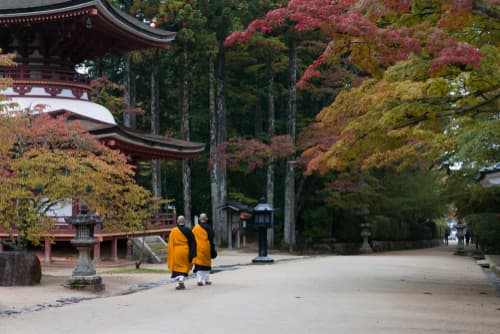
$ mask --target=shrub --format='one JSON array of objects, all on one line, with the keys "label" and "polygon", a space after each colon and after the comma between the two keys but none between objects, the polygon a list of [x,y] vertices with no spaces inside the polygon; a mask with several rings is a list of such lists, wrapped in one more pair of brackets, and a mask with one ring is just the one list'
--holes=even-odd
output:
[{"label": "shrub", "polygon": [[481,213],[467,216],[466,221],[469,228],[472,228],[473,236],[477,241],[483,252],[493,254],[500,254],[500,215],[493,213]]}]

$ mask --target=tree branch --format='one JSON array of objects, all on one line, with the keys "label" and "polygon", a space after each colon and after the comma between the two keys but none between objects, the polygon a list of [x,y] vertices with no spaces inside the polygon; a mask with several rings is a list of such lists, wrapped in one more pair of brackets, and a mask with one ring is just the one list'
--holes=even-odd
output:
[{"label": "tree branch", "polygon": [[489,5],[482,0],[474,0],[472,6],[473,11],[495,19],[498,20],[500,19],[500,9],[496,8],[493,7]]},{"label": "tree branch", "polygon": [[[441,118],[448,117],[454,115],[463,115],[474,111],[484,106],[494,102],[500,98],[500,92],[498,92],[494,95],[488,98],[486,97],[485,93],[497,90],[500,88],[499,84],[496,86],[488,87],[487,89],[479,91],[474,92],[471,96],[479,96],[486,100],[485,101],[471,106],[465,107],[449,108],[450,113],[444,113],[437,116],[437,118]],[[461,96],[456,98],[443,100],[437,98],[433,100],[427,99],[420,101],[429,104],[450,104],[458,101],[467,96]],[[429,119],[428,114],[426,114],[420,117],[412,119],[405,123],[393,128],[393,130],[396,130],[420,123],[421,122]]]}]

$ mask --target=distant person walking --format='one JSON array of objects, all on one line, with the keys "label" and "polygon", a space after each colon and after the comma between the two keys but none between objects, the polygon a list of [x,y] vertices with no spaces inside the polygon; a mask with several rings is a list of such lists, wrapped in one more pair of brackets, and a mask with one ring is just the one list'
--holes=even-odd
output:
[{"label": "distant person walking", "polygon": [[184,281],[192,267],[192,261],[195,256],[196,258],[196,242],[193,234],[190,229],[185,226],[185,216],[179,216],[177,220],[177,226],[170,233],[168,241],[168,249],[167,262],[168,268],[171,272],[171,281],[176,283],[176,289],[178,290],[185,289]]},{"label": "distant person walking", "polygon": [[217,255],[214,242],[214,234],[213,229],[208,222],[207,214],[201,213],[199,219],[200,223],[195,226],[192,231],[196,239],[197,251],[197,256],[193,259],[194,267],[194,271],[197,276],[197,284],[200,286],[212,284],[209,278],[211,269],[211,259],[215,258]]},{"label": "distant person walking", "polygon": [[470,228],[466,228],[465,237],[466,246],[468,246],[471,240],[472,234]]},{"label": "distant person walking", "polygon": [[445,231],[444,237],[444,241],[445,245],[448,245],[448,240],[450,236],[451,230],[449,226],[446,226]]}]

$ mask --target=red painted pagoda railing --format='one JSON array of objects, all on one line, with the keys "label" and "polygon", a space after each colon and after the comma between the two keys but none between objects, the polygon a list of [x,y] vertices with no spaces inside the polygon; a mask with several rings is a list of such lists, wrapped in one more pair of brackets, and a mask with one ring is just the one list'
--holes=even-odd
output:
[{"label": "red painted pagoda railing", "polygon": [[40,80],[61,81],[75,83],[88,84],[89,82],[87,78],[69,69],[58,67],[47,66],[23,65],[19,65],[21,66],[5,67],[1,69],[4,77],[9,77],[15,80]]},{"label": "red painted pagoda railing", "polygon": [[[59,92],[49,87],[58,87],[62,88],[83,90],[90,94],[91,90],[89,79],[85,76],[77,73],[74,69],[62,66],[56,66],[19,64],[16,66],[4,67],[0,67],[0,77],[7,77],[14,80],[14,90],[22,95],[27,92],[26,90],[26,86],[40,87],[46,88],[47,93],[52,94],[52,93],[56,94]],[[15,86],[24,86],[20,88]]]},{"label": "red painted pagoda railing", "polygon": [[[150,224],[147,226],[146,233],[153,233],[156,231],[163,231],[172,229],[176,224],[176,219],[175,214],[171,213],[162,213],[156,215],[150,220]],[[74,226],[65,222],[64,217],[54,217],[56,222],[53,230],[47,232],[49,235],[58,236],[70,236],[75,235]],[[128,234],[139,234],[144,233],[144,230],[137,230],[132,233],[123,231],[108,232],[102,229],[101,225],[96,225],[94,232],[96,235],[103,234],[122,235],[124,236]],[[7,237],[6,232],[3,228],[0,227],[0,237]],[[14,235],[16,232],[14,229]]]}]

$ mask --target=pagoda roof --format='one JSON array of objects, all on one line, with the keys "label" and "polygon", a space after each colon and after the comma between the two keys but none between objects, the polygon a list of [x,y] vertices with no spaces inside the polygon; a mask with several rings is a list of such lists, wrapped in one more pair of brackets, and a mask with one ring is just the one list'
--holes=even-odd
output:
[{"label": "pagoda roof", "polygon": [[81,124],[92,136],[111,148],[116,149],[136,160],[167,159],[179,159],[196,157],[203,152],[206,144],[175,139],[163,136],[144,133],[124,126],[117,125],[111,113],[104,106],[88,101],[68,99],[19,97],[15,97],[8,101],[17,103],[17,106],[10,111],[23,110],[33,110],[41,106],[43,112],[55,115],[65,113],[69,113],[69,120],[78,120]]},{"label": "pagoda roof", "polygon": [[[174,39],[176,34],[170,31],[154,28],[132,17],[104,0],[0,0],[0,22],[2,29],[11,29],[17,25],[28,27],[38,32],[52,23],[59,26],[63,22],[76,22],[81,24],[73,24],[62,28],[66,30],[73,29],[74,34],[66,34],[72,39],[78,38],[87,40],[84,47],[89,48],[88,55],[97,56],[107,52],[114,53],[121,53],[134,50],[139,50],[153,47],[168,48],[168,43]],[[45,34],[49,32],[54,34],[61,33],[60,29],[43,31]],[[82,35],[86,28],[88,34]],[[99,44],[98,48],[92,44]]]},{"label": "pagoda roof", "polygon": [[148,160],[153,159],[180,159],[194,157],[198,156],[205,148],[206,144],[175,139],[158,135],[146,134],[130,128],[118,125],[100,124],[94,124],[93,128],[88,126],[88,132],[111,148],[118,149],[124,153],[138,160],[144,159]]},{"label": "pagoda roof", "polygon": [[43,111],[49,113],[65,111],[93,121],[112,125],[116,125],[116,123],[113,116],[109,110],[103,106],[86,100],[64,99],[51,98],[15,97],[10,100],[18,104],[15,109],[24,110],[32,110],[38,107],[41,107]]}]

